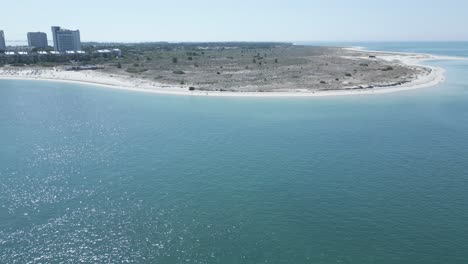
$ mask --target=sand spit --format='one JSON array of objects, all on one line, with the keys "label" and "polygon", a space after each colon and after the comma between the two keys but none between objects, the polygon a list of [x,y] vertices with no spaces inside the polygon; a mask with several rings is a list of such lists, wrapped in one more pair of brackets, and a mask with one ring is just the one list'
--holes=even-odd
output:
[{"label": "sand spit", "polygon": [[[441,60],[464,59],[424,54],[404,53],[391,52],[365,51],[359,48],[347,48],[350,50],[363,52],[363,58],[371,60],[374,59],[382,59],[388,61],[401,63],[410,66],[422,66],[429,69],[426,74],[419,75],[411,82],[392,84],[369,84],[368,86],[350,87],[344,87],[338,90],[315,91],[298,87],[291,87],[290,91],[280,92],[242,92],[220,91],[190,91],[189,86],[175,85],[167,85],[144,79],[133,78],[129,76],[111,74],[98,71],[67,71],[58,67],[53,68],[37,67],[15,67],[7,66],[0,68],[0,79],[33,80],[55,81],[93,85],[116,89],[143,92],[176,95],[205,96],[229,96],[252,97],[306,97],[329,96],[356,95],[379,94],[424,88],[436,85],[444,81],[444,69],[421,64],[425,61],[432,60]],[[376,56],[374,57],[367,56],[370,53]]]}]

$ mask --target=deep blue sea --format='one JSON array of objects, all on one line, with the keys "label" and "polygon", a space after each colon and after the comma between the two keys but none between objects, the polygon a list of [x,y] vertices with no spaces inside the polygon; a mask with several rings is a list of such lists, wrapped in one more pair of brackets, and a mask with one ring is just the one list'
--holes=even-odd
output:
[{"label": "deep blue sea", "polygon": [[[468,61],[435,61],[430,63],[447,68],[447,82],[434,87],[388,94],[311,98],[218,98],[158,95],[55,82],[0,80],[0,263],[250,263],[296,263],[465,264],[468,259]],[[468,43],[352,43],[378,50],[425,52],[444,55],[468,56]]]}]

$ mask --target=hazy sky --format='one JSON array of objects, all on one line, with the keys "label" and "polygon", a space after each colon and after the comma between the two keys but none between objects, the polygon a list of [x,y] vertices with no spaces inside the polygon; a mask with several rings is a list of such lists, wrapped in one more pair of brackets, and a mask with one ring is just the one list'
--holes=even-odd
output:
[{"label": "hazy sky", "polygon": [[235,1],[211,0],[138,0],[128,1],[116,0],[112,1],[94,0],[69,1],[57,0],[15,0],[2,2],[0,21],[0,29],[4,29],[7,40],[25,40],[27,31],[45,31],[51,37],[50,26],[57,25],[72,29],[80,29],[82,41],[223,41],[234,40],[257,41],[367,41],[468,40],[468,0],[462,0],[286,0],[282,1],[268,0],[239,0]]}]

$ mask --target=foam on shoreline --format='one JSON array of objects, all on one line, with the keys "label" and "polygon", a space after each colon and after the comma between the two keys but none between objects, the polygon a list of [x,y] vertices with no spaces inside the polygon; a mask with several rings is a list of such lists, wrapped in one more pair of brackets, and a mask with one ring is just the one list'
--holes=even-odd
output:
[{"label": "foam on shoreline", "polygon": [[82,71],[78,72],[44,68],[33,67],[16,70],[9,68],[0,68],[0,79],[53,81],[84,84],[116,89],[143,92],[176,95],[205,96],[246,97],[308,97],[331,96],[356,95],[382,94],[423,88],[437,85],[445,80],[443,68],[423,65],[422,62],[430,60],[442,60],[467,59],[454,57],[436,56],[426,54],[374,51],[368,51],[361,48],[347,48],[348,50],[361,51],[368,53],[375,53],[378,58],[390,61],[398,61],[404,64],[412,66],[419,66],[430,68],[431,72],[427,75],[419,76],[413,81],[399,85],[386,87],[362,89],[335,90],[325,91],[309,91],[299,88],[290,92],[245,92],[213,91],[189,91],[187,87],[165,85],[147,80],[109,74],[95,71]]}]

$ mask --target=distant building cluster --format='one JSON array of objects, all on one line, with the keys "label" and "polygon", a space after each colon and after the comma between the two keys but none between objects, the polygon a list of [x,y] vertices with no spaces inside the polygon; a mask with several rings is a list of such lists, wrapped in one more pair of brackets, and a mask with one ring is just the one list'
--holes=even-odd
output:
[{"label": "distant building cluster", "polygon": [[[4,31],[0,29],[0,66],[5,65],[18,65],[42,63],[49,63],[53,64],[75,62],[83,63],[92,61],[99,58],[117,58],[122,57],[122,50],[115,48],[98,48],[98,45],[90,45],[86,52],[82,47],[79,30],[70,30],[56,26],[51,27],[52,33],[53,48],[49,45],[47,33],[41,32],[27,32],[28,46],[7,46],[6,43]],[[93,65],[74,65],[69,70],[84,70],[95,69]]]},{"label": "distant building cluster", "polygon": [[[52,28],[53,46],[54,50],[59,53],[76,52],[81,51],[81,45],[80,30],[71,30],[60,28],[62,27],[54,26]],[[47,34],[43,32],[27,32],[28,46],[31,48],[41,49],[45,49],[49,47],[48,42]],[[0,30],[0,51],[8,51],[6,44],[5,36],[3,30]]]}]

